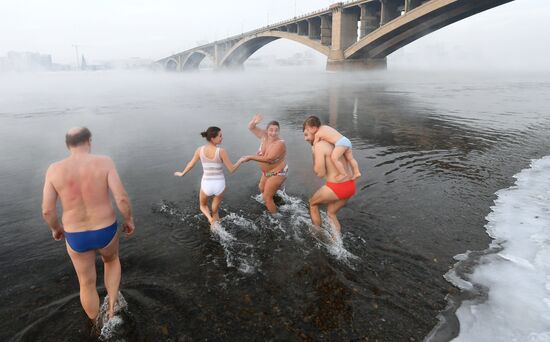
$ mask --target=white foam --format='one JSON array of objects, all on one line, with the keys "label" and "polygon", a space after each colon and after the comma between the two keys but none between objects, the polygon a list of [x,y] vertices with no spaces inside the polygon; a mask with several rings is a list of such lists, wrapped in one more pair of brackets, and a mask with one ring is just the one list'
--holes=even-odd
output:
[{"label": "white foam", "polygon": [[348,262],[348,265],[348,266],[353,267],[353,265],[349,263],[349,261],[353,260],[357,260],[360,258],[348,251],[344,246],[343,241],[341,237],[336,239],[333,243],[329,244],[326,246],[329,253],[333,255],[336,259],[341,261]]},{"label": "white foam", "polygon": [[[238,240],[236,237],[226,230],[224,226],[219,222],[216,222],[212,225],[211,230],[215,237],[217,237],[222,247],[223,247],[226,261],[228,267],[235,267],[242,273],[252,274],[256,272],[260,265],[259,261],[255,259],[251,249],[252,245]],[[227,221],[233,221],[231,218]]]},{"label": "white foam", "polygon": [[[303,228],[315,237],[318,232],[312,225],[308,204],[298,197],[294,197],[285,192],[280,190],[276,193],[284,200],[284,204],[279,207],[280,212],[290,216],[288,227],[286,227],[286,231],[292,233],[295,240],[303,240],[301,236],[301,228]],[[354,267],[351,263],[352,260],[360,259],[346,249],[341,236],[334,241],[330,230],[334,229],[325,211],[320,211],[322,222],[322,228],[320,232],[324,237],[316,240],[319,242],[318,247],[323,247],[336,259],[345,263],[350,267]]]},{"label": "white foam", "polygon": [[256,224],[251,220],[237,214],[231,212],[223,218],[221,220],[222,223],[226,222],[230,222],[235,225],[239,226],[239,228],[244,228],[249,230],[258,231],[258,228]]},{"label": "white foam", "polygon": [[102,320],[101,328],[101,332],[99,338],[100,341],[111,340],[119,334],[121,329],[125,323],[123,319],[120,315],[121,311],[127,310],[128,305],[125,299],[120,291],[118,291],[117,301],[114,306],[114,316],[109,319],[108,315],[109,297],[107,294],[102,305],[99,312],[98,319]]},{"label": "white foam", "polygon": [[488,299],[481,303],[473,300],[463,302],[456,313],[460,323],[460,333],[454,341],[528,341],[535,342],[550,341],[550,156],[532,162],[530,168],[522,171],[514,177],[518,180],[514,186],[497,192],[497,198],[491,212],[487,217],[488,223],[486,227],[488,234],[495,239],[492,245],[498,244],[503,248],[499,253],[485,255],[467,280],[460,279],[454,274],[449,276],[448,280],[467,289],[473,284],[478,284],[488,289]]}]

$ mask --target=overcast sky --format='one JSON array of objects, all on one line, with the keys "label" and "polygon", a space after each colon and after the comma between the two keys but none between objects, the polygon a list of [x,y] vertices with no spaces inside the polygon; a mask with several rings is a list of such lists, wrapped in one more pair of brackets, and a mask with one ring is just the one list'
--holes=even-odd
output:
[{"label": "overcast sky", "polygon": [[[199,44],[257,28],[264,25],[326,7],[336,1],[316,0],[278,0],[274,1],[258,0],[209,1],[154,0],[0,0],[0,57],[11,51],[29,51],[51,54],[56,63],[75,63],[74,43],[80,45],[80,52],[93,61],[138,57],[156,59],[193,47]],[[426,67],[438,62],[441,66],[486,64],[492,66],[519,68],[523,66],[550,69],[547,62],[550,58],[550,0],[516,0],[509,3],[454,24],[422,38],[391,56],[395,65],[413,64]],[[258,53],[267,54],[303,52],[306,47],[280,40],[261,49]]]}]

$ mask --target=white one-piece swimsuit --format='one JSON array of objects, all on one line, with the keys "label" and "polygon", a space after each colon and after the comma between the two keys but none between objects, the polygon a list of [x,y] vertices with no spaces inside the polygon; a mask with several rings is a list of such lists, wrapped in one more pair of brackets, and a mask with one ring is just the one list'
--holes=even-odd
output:
[{"label": "white one-piece swimsuit", "polygon": [[223,171],[223,163],[219,155],[220,148],[218,146],[216,149],[214,158],[212,159],[207,158],[204,152],[204,145],[200,151],[200,157],[203,169],[203,174],[201,182],[201,190],[208,196],[216,196],[220,194],[224,191],[225,187],[225,179]]}]

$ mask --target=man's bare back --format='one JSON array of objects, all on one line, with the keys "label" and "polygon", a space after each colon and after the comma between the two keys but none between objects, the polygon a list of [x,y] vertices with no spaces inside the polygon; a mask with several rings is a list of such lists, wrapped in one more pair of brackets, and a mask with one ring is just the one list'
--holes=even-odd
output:
[{"label": "man's bare back", "polygon": [[316,165],[319,169],[314,171],[318,172],[324,165],[325,171],[323,176],[327,182],[343,182],[351,180],[353,174],[350,166],[347,160],[343,156],[338,160],[344,165],[346,172],[345,178],[340,179],[336,179],[339,173],[331,158],[332,150],[333,152],[334,147],[333,145],[323,140],[322,140],[314,144],[313,149],[315,158],[322,156],[324,159],[324,163],[319,165],[315,163],[314,169]]},{"label": "man's bare back", "polygon": [[72,232],[97,229],[105,227],[113,223],[115,219],[115,213],[109,195],[109,178],[118,178],[114,164],[109,157],[84,154],[82,155],[73,155],[52,165],[48,171],[47,177],[58,194],[63,210],[62,222],[66,231]]}]

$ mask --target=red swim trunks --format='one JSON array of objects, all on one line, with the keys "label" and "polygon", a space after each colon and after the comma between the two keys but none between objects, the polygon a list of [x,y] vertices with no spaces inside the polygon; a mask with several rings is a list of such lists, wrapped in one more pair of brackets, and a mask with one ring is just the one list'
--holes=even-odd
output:
[{"label": "red swim trunks", "polygon": [[326,185],[328,187],[333,191],[340,200],[347,199],[351,198],[355,193],[356,191],[356,187],[355,180],[350,180],[341,183],[337,183],[327,182]]}]

